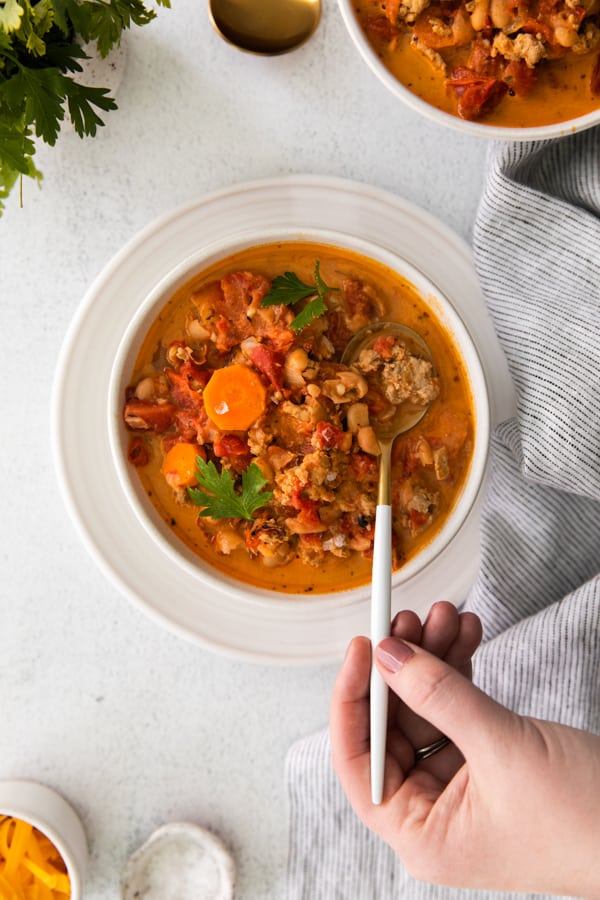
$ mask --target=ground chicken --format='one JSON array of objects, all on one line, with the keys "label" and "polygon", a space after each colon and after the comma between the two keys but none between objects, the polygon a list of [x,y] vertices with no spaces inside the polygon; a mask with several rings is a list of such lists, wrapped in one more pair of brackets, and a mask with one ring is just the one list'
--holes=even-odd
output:
[{"label": "ground chicken", "polygon": [[529,68],[534,68],[540,60],[547,56],[547,51],[543,41],[533,35],[520,33],[513,40],[504,33],[500,33],[495,36],[492,49],[509,61],[514,61],[523,60]]},{"label": "ground chicken", "polygon": [[386,4],[386,16],[395,24],[401,22],[413,23],[416,19],[430,4],[430,0],[389,0]]},{"label": "ground chicken", "polygon": [[439,384],[430,361],[410,354],[405,345],[398,341],[394,341],[389,357],[382,355],[375,345],[362,351],[355,366],[366,375],[377,374],[377,380],[386,399],[392,404],[397,405],[404,402],[409,402],[419,405],[429,405],[439,392]]}]

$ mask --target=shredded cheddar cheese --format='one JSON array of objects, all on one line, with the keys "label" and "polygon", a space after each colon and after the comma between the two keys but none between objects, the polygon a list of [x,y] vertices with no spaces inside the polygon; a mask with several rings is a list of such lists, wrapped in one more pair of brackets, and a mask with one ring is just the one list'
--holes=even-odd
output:
[{"label": "shredded cheddar cheese", "polygon": [[57,849],[45,835],[25,821],[9,816],[0,816],[0,900],[67,900],[70,896],[70,883],[64,862]]}]

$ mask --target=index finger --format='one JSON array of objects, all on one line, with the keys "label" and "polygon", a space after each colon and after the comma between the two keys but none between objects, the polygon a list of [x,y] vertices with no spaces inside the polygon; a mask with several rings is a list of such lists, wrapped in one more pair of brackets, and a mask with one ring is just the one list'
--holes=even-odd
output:
[{"label": "index finger", "polygon": [[371,643],[367,637],[356,637],[351,642],[333,688],[330,712],[330,730],[333,764],[343,788],[355,809],[364,808],[364,804],[369,804],[370,792],[370,739],[369,687],[371,664]]}]

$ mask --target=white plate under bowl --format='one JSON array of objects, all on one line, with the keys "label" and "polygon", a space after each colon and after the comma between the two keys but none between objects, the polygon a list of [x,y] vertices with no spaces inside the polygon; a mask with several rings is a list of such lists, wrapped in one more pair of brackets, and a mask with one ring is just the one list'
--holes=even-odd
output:
[{"label": "white plate under bowl", "polygon": [[[234,235],[203,248],[167,273],[145,299],[131,320],[117,351],[109,382],[107,413],[107,427],[113,460],[120,483],[141,526],[167,556],[177,565],[183,566],[198,583],[197,590],[225,591],[243,603],[278,605],[284,619],[291,603],[302,606],[308,616],[316,603],[327,603],[332,607],[364,602],[370,595],[369,585],[336,593],[284,594],[244,584],[215,570],[184,544],[164,521],[148,498],[135,469],[128,461],[129,433],[123,422],[123,404],[136,359],[150,327],[174,293],[212,265],[250,247],[278,243],[309,242],[354,252],[384,265],[410,282],[452,336],[468,373],[475,409],[475,436],[469,473],[462,490],[442,529],[419,553],[394,574],[392,582],[393,589],[407,582],[433,562],[455,536],[467,517],[480,489],[486,466],[489,441],[489,401],[486,381],[480,359],[472,339],[452,304],[423,273],[398,255],[365,240],[344,233],[321,229],[296,229],[259,230],[253,227],[248,234]],[[309,568],[306,582],[311,581]]]},{"label": "white plate under bowl", "polygon": [[600,124],[600,108],[589,113],[569,120],[553,124],[528,127],[506,127],[489,125],[482,121],[470,121],[443,111],[422,99],[402,84],[387,68],[369,41],[358,20],[352,0],[338,0],[340,11],[348,32],[362,60],[388,90],[395,96],[418,113],[442,125],[458,131],[487,139],[494,139],[519,141],[545,140],[563,136],[587,129]]},{"label": "white plate under bowl", "polygon": [[[132,601],[157,622],[189,640],[239,658],[278,664],[313,664],[338,660],[352,635],[368,632],[368,594],[351,592],[313,600],[270,600],[250,590],[232,590],[226,583],[199,581],[197,559],[182,565],[179,557],[157,543],[151,529],[142,527],[113,463],[106,414],[114,363],[131,320],[168,274],[183,270],[196,255],[209,254],[236,235],[325,231],[350,234],[407,260],[451,300],[471,336],[481,360],[490,400],[492,424],[513,411],[513,390],[504,359],[483,303],[468,248],[437,220],[392,194],[350,181],[314,176],[294,176],[250,182],[212,193],[152,224],[117,254],[89,289],[70,327],[61,352],[53,391],[52,428],[56,468],[65,500],[86,545],[104,572]],[[423,570],[394,590],[394,609],[411,608],[424,615],[434,600],[445,599],[459,605],[475,577],[479,558],[479,497],[449,546]]]}]

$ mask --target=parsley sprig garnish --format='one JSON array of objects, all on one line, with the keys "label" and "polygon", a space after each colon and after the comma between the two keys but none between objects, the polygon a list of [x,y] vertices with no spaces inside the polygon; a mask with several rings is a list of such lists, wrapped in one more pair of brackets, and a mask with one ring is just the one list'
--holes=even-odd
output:
[{"label": "parsley sprig garnish", "polygon": [[[143,0],[7,0],[0,0],[0,216],[3,208],[2,200],[8,196],[16,181],[24,175],[40,180],[42,175],[33,163],[36,136],[50,145],[55,145],[63,120],[69,117],[79,137],[94,136],[103,122],[99,113],[116,109],[116,105],[107,88],[87,86],[76,81],[76,74],[82,71],[80,60],[88,58],[79,44],[93,42],[102,58],[119,42],[122,32],[133,25],[145,25],[157,16],[154,10],[145,7]],[[160,5],[169,6],[171,0],[156,0]]]},{"label": "parsley sprig garnish", "polygon": [[272,497],[272,492],[262,490],[267,482],[257,464],[253,463],[241,474],[241,493],[236,491],[234,481],[229,471],[224,468],[219,474],[213,461],[207,462],[200,457],[196,457],[197,470],[195,474],[199,487],[188,487],[187,492],[193,502],[202,508],[199,513],[200,517],[209,516],[216,519],[225,518],[239,518],[251,520],[255,511],[268,503]]},{"label": "parsley sprig garnish", "polygon": [[292,305],[304,300],[311,300],[291,322],[291,327],[297,334],[315,319],[324,314],[327,310],[325,296],[329,293],[340,289],[328,286],[320,276],[320,263],[317,259],[314,272],[315,285],[308,285],[302,282],[294,272],[287,271],[284,275],[273,277],[271,288],[261,302],[261,306],[286,305]]}]

